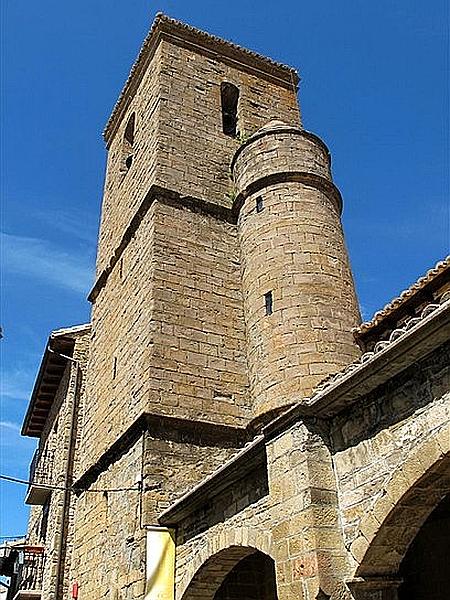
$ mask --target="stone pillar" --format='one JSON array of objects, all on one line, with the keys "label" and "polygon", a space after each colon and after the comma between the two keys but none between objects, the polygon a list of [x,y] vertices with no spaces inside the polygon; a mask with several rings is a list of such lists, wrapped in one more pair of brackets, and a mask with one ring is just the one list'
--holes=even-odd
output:
[{"label": "stone pillar", "polygon": [[340,527],[336,483],[330,453],[324,441],[325,435],[317,424],[296,423],[291,429],[268,441],[267,450],[270,494],[275,503],[282,502],[282,510],[278,521],[272,529],[272,543],[277,572],[277,586],[279,600],[290,600],[294,598],[301,600],[350,599],[349,592],[344,583],[351,573]]},{"label": "stone pillar", "polygon": [[401,579],[378,577],[371,577],[369,578],[357,578],[347,583],[348,586],[352,593],[354,600],[398,600],[398,589],[401,583]]}]

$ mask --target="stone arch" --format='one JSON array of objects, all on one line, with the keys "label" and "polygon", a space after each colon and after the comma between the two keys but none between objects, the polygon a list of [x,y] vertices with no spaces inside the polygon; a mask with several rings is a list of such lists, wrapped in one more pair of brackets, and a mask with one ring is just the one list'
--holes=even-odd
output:
[{"label": "stone arch", "polygon": [[357,537],[352,544],[350,550],[358,565],[354,575],[361,578],[395,576],[410,544],[429,515],[450,490],[450,426],[445,426],[416,448],[394,472],[374,506],[361,521]]},{"label": "stone arch", "polygon": [[212,598],[225,577],[239,561],[253,553],[258,551],[272,558],[271,537],[269,532],[247,527],[241,527],[237,529],[230,529],[220,531],[213,535],[208,534],[204,544],[199,548],[193,548],[193,557],[177,589],[176,597],[181,600],[191,600],[199,598]]}]

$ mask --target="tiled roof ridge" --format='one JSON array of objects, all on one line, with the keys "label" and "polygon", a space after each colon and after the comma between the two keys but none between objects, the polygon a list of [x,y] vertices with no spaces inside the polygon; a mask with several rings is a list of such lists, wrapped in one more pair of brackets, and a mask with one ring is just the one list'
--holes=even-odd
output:
[{"label": "tiled roof ridge", "polygon": [[253,51],[227,40],[199,29],[159,12],[156,15],[152,25],[142,44],[136,59],[131,69],[121,92],[104,129],[103,134],[105,140],[107,140],[113,128],[115,122],[120,112],[121,106],[126,98],[135,93],[130,89],[135,78],[143,69],[145,65],[145,60],[152,47],[152,43],[155,32],[162,26],[169,25],[198,36],[204,40],[218,44],[218,45],[246,55],[250,58],[262,61],[273,68],[280,69],[291,75],[296,83],[298,82],[298,75],[296,70],[290,66],[276,61],[257,52]]},{"label": "tiled roof ridge", "polygon": [[362,323],[358,326],[352,329],[352,332],[357,335],[368,331],[377,325],[386,317],[392,313],[408,299],[421,290],[433,279],[447,268],[450,268],[450,254],[447,257],[437,262],[435,266],[428,270],[425,275],[424,275],[414,282],[410,287],[403,291],[380,310],[376,312],[370,320]]},{"label": "tiled roof ridge", "polygon": [[159,23],[163,22],[173,25],[200,36],[207,40],[212,41],[221,45],[243,53],[251,57],[262,61],[275,68],[283,70],[287,73],[297,74],[296,69],[288,65],[279,62],[255,51],[251,50],[233,42],[197,28],[178,20],[170,17],[161,12],[156,14],[155,22]]},{"label": "tiled roof ridge", "polygon": [[378,341],[375,346],[373,351],[369,351],[364,353],[355,361],[351,363],[342,370],[336,373],[329,375],[317,385],[308,401],[311,401],[317,396],[323,393],[329,388],[337,383],[351,373],[361,368],[373,359],[376,355],[405,334],[417,326],[427,317],[445,305],[450,305],[450,291],[447,291],[440,297],[439,302],[431,303],[424,307],[419,316],[407,319],[402,326],[393,330],[390,335],[388,340]]}]

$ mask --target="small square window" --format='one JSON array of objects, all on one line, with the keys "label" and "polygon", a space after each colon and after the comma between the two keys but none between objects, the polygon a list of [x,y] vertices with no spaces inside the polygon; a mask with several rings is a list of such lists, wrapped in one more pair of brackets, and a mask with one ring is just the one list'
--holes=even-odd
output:
[{"label": "small square window", "polygon": [[258,196],[256,199],[256,212],[259,213],[264,209],[264,203],[263,198],[262,196]]}]

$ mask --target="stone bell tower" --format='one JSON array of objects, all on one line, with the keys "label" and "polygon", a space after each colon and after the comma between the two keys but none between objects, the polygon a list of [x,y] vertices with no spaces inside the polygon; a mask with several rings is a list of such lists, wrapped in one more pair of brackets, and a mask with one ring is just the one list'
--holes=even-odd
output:
[{"label": "stone bell tower", "polygon": [[[151,551],[161,513],[243,448],[259,427],[285,406],[302,400],[322,377],[349,362],[356,353],[349,331],[359,318],[340,222],[341,197],[331,180],[328,151],[320,140],[302,129],[297,99],[298,77],[293,69],[159,14],[152,26],[104,131],[108,154],[97,259],[96,280],[89,296],[92,303],[92,333],[86,379],[86,401],[83,407],[77,486],[81,495],[77,504],[75,570],[84,597],[143,597],[143,564],[147,534]],[[102,488],[112,492],[106,495],[93,492]]]},{"label": "stone bell tower", "polygon": [[232,167],[238,193],[236,205],[242,266],[242,279],[247,335],[249,375],[254,419],[302,399],[327,375],[338,371],[357,357],[357,350],[350,330],[359,323],[359,312],[340,220],[342,205],[340,193],[332,182],[330,153],[318,136],[275,119],[260,129],[238,149],[233,159]]},{"label": "stone bell tower", "polygon": [[246,138],[274,117],[294,127],[301,126],[297,97],[297,73],[288,67],[159,14],[154,23],[109,120],[104,133],[108,156],[97,260],[97,279],[91,292],[93,336],[88,386],[95,400],[86,411],[86,467],[99,456],[143,414],[243,427],[253,419],[248,383],[246,327],[243,306],[238,229],[233,208],[234,188],[230,170],[232,157]]},{"label": "stone bell tower", "polygon": [[88,386],[95,398],[86,415],[86,462],[94,460],[144,413],[243,427],[258,416],[301,399],[327,374],[337,370],[354,358],[356,350],[349,331],[358,322],[358,311],[340,223],[341,197],[331,179],[329,154],[322,141],[302,129],[296,91],[298,77],[292,69],[159,14],[146,40],[104,131],[108,157],[97,260],[97,278],[91,294],[93,336]]}]

